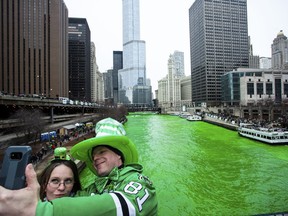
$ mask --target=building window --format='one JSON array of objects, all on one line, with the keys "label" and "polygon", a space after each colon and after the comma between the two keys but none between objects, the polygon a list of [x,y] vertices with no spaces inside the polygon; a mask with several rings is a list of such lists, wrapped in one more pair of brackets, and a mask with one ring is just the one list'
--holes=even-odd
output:
[{"label": "building window", "polygon": [[260,99],[262,94],[263,96],[263,83],[257,83],[257,95],[260,95]]},{"label": "building window", "polygon": [[288,83],[284,83],[284,93],[288,98]]},{"label": "building window", "polygon": [[272,84],[272,83],[266,83],[266,94],[270,96],[272,93],[273,95]]},{"label": "building window", "polygon": [[247,94],[250,95],[250,98],[253,94],[254,96],[254,83],[247,83]]}]

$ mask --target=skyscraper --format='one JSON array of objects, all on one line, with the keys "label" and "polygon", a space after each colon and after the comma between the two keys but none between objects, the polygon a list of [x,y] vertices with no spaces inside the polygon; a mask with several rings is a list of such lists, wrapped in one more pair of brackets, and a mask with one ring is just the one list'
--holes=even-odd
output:
[{"label": "skyscraper", "polygon": [[270,69],[271,67],[271,57],[260,57],[259,60],[260,68],[263,69]]},{"label": "skyscraper", "polygon": [[90,65],[91,59],[91,42],[90,31],[89,26],[85,18],[69,18],[69,29],[68,33],[69,39],[69,94],[70,92],[69,98],[74,100],[87,101],[91,102],[91,63]]},{"label": "skyscraper", "polygon": [[277,34],[277,37],[273,40],[273,44],[271,45],[272,55],[272,68],[275,69],[288,69],[288,40],[286,36],[284,34],[282,30]]},{"label": "skyscraper", "polygon": [[249,68],[259,68],[260,66],[260,62],[259,58],[260,60],[259,56],[257,56],[253,55],[253,45],[251,43],[250,36],[248,37],[249,49]]},{"label": "skyscraper", "polygon": [[248,67],[249,63],[249,47],[248,38],[247,15],[247,0],[219,0],[215,1],[207,0],[196,0],[190,8],[189,13],[190,41],[191,66],[192,100],[197,106],[204,102],[208,105],[219,105],[221,102],[221,76],[226,72],[231,71],[235,68],[242,67]]},{"label": "skyscraper", "polygon": [[112,101],[113,96],[113,92],[112,79],[113,69],[109,69],[109,70],[106,71],[108,72],[103,73],[104,89],[104,97],[106,101],[109,101],[114,103],[113,99]]},{"label": "skyscraper", "polygon": [[118,84],[118,71],[123,68],[123,52],[121,51],[113,51],[113,70],[112,77],[113,95],[114,103],[117,104],[118,102],[118,93],[119,89]]},{"label": "skyscraper", "polygon": [[174,64],[175,70],[175,75],[180,78],[184,77],[185,76],[184,65],[184,52],[181,52],[176,50],[176,52],[175,50],[172,56]]},{"label": "skyscraper", "polygon": [[21,0],[14,0],[4,1],[2,0],[0,8],[0,45],[1,49],[0,56],[0,90],[14,95],[22,94],[29,95],[36,94],[47,97],[68,96],[68,39],[67,35],[68,23],[68,10],[63,0],[43,0],[39,1]]},{"label": "skyscraper", "polygon": [[184,54],[183,52],[175,51],[173,55],[171,53],[168,60],[168,71],[167,76],[159,81],[158,82],[158,95],[159,105],[163,110],[168,111],[180,111],[181,109],[181,78],[185,78],[184,69]]},{"label": "skyscraper", "polygon": [[[151,89],[146,87],[146,60],[145,41],[140,40],[140,28],[139,5],[139,0],[123,0],[123,69],[118,71],[119,95],[119,103],[128,104],[138,103],[143,104],[147,103],[147,98],[145,99],[139,96],[137,96],[137,92],[141,92],[142,95],[144,91]],[[133,101],[133,94],[135,99]]]},{"label": "skyscraper", "polygon": [[98,98],[97,97],[97,82],[99,70],[98,67],[96,60],[96,47],[94,43],[95,42],[91,42],[91,57],[90,55],[91,60],[90,65],[91,63],[91,69],[90,67],[91,73],[91,102],[96,102]]}]

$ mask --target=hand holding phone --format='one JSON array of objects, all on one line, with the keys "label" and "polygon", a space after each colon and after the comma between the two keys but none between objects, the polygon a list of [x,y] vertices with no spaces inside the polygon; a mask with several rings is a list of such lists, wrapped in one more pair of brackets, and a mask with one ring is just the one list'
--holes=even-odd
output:
[{"label": "hand holding phone", "polygon": [[2,168],[0,172],[0,185],[8,189],[20,189],[25,187],[26,182],[25,173],[25,169],[28,163],[30,163],[32,150],[30,146],[11,146],[6,149],[2,165]]}]

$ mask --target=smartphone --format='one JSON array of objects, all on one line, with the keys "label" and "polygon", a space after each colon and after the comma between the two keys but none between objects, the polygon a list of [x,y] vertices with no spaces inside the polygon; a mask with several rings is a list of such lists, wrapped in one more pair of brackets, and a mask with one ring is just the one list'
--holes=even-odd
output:
[{"label": "smartphone", "polygon": [[25,187],[26,182],[25,173],[25,169],[27,165],[27,164],[31,162],[31,154],[32,150],[30,146],[11,146],[6,149],[2,165],[2,168],[0,172],[0,185],[8,189],[20,189]]}]

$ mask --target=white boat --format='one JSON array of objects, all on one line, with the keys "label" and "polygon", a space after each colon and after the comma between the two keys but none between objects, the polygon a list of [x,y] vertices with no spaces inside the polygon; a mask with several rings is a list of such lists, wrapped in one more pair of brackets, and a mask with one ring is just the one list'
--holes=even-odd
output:
[{"label": "white boat", "polygon": [[201,121],[202,119],[202,117],[198,115],[190,115],[185,118],[189,121]]},{"label": "white boat", "polygon": [[259,141],[270,144],[275,145],[283,145],[288,144],[288,131],[282,128],[265,128],[254,125],[255,124],[240,123],[238,130],[239,135]]}]

